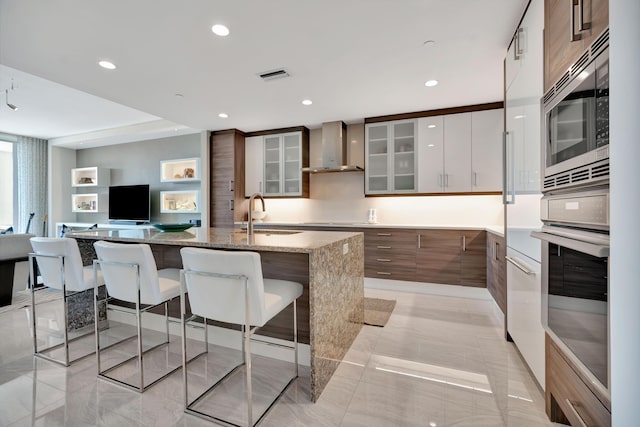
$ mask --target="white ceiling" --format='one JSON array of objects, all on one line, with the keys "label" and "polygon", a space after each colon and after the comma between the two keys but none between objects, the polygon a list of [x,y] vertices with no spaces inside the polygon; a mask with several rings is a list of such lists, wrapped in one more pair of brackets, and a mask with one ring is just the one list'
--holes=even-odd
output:
[{"label": "white ceiling", "polygon": [[[496,101],[503,99],[503,61],[508,43],[528,0],[188,0],[148,0],[124,1],[50,0],[44,1],[0,0],[0,84],[2,99],[13,78],[15,89],[9,93],[9,101],[21,108],[15,112],[0,104],[0,132],[28,135],[77,143],[86,132],[98,141],[104,130],[143,123],[186,132],[203,129],[216,130],[234,128],[249,131],[304,125],[314,129],[326,121],[360,122],[366,117]],[[264,83],[255,74],[283,66],[292,76]],[[217,37],[209,30],[214,23],[226,24],[232,33],[227,37]],[[112,72],[96,66],[99,59],[110,59],[118,68]],[[425,80],[437,79],[441,83],[432,89],[424,86]],[[314,101],[308,108],[300,103],[305,97]],[[218,118],[220,111],[230,114],[228,119]],[[429,39],[436,42],[428,48],[423,43]]]}]

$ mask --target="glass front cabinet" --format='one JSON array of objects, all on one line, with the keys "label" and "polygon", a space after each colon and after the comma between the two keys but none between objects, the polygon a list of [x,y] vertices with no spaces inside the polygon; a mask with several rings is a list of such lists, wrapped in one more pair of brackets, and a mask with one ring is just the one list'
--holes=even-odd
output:
[{"label": "glass front cabinet", "polygon": [[417,191],[417,120],[404,120],[391,122],[366,124],[366,139],[365,152],[366,164],[365,171],[365,194],[381,194],[412,193]]},{"label": "glass front cabinet", "polygon": [[264,196],[302,196],[302,145],[301,132],[290,133],[264,136]]}]

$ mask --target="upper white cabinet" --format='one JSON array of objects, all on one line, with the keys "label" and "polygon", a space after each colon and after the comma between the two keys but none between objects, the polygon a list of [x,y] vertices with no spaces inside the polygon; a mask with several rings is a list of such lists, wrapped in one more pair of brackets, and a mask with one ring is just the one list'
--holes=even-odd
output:
[{"label": "upper white cabinet", "polygon": [[365,172],[365,194],[382,194],[413,193],[417,192],[417,171],[418,149],[417,120],[405,120],[366,125],[366,133],[365,156],[366,161]]},{"label": "upper white cabinet", "polygon": [[509,51],[506,60],[506,80],[507,84],[505,100],[506,138],[506,192],[511,198],[515,193],[540,193],[541,113],[541,98],[543,94],[543,44],[544,12],[537,0],[535,6],[530,6],[510,46],[520,46],[517,68],[507,66],[513,57]]},{"label": "upper white cabinet", "polygon": [[110,182],[110,169],[106,168],[90,167],[86,167],[82,168],[76,168],[71,170],[71,187],[88,187],[109,186]]},{"label": "upper white cabinet", "polygon": [[254,136],[245,138],[245,196],[248,197],[255,193],[263,193],[264,163],[264,157],[263,136]]},{"label": "upper white cabinet", "polygon": [[257,192],[270,197],[284,196],[289,197],[303,196],[303,177],[302,172],[304,147],[303,143],[302,132],[291,132],[287,133],[249,137],[245,139],[245,196],[248,197]]},{"label": "upper white cabinet", "polygon": [[200,158],[187,158],[185,159],[181,159],[165,160],[160,162],[160,178],[161,182],[192,182],[200,180]]},{"label": "upper white cabinet", "polygon": [[441,193],[496,192],[502,189],[502,151],[503,109],[494,109],[481,111],[420,118],[418,122],[419,147],[419,162],[420,176],[418,188],[419,193]]},{"label": "upper white cabinet", "polygon": [[471,158],[472,174],[472,191],[483,192],[500,191],[502,187],[502,139],[504,127],[504,109],[494,109],[488,110],[472,112],[472,121],[471,125],[472,137],[472,154]]}]

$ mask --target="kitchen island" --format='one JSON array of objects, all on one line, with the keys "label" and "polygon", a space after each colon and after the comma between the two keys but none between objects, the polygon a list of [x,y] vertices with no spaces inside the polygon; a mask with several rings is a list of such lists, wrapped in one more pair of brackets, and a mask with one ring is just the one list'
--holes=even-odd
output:
[{"label": "kitchen island", "polygon": [[[224,250],[246,250],[260,253],[264,277],[300,282],[305,289],[298,301],[298,342],[310,345],[311,399],[316,401],[361,329],[364,319],[364,242],[363,233],[284,230],[257,230],[251,238],[247,238],[246,230],[215,228],[204,229],[196,228],[180,232],[161,232],[152,228],[114,230],[104,229],[76,232],[71,234],[78,242],[85,266],[90,264],[95,257],[93,242],[100,240],[128,243],[146,243],[150,245],[158,268],[182,268],[179,250],[183,247],[199,247]],[[293,310],[289,307],[258,330],[258,334],[288,340],[292,339],[291,319]]]}]

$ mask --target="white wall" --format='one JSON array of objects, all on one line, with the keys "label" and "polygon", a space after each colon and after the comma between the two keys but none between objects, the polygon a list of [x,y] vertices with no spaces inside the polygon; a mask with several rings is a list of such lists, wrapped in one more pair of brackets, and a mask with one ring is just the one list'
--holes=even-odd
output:
[{"label": "white wall", "polygon": [[613,427],[619,427],[637,425],[640,417],[640,364],[639,359],[640,345],[640,264],[638,255],[640,251],[640,191],[638,187],[638,162],[640,158],[640,123],[638,112],[640,108],[640,57],[637,44],[640,39],[640,2],[636,0],[610,0],[610,56],[611,96],[610,100],[611,172],[611,226],[610,301],[612,415]]},{"label": "white wall", "polygon": [[71,169],[76,167],[76,154],[75,150],[53,146],[50,142],[49,145],[48,191],[49,197],[48,203],[49,209],[48,235],[52,237],[56,237],[55,226],[55,222],[75,222],[75,215],[72,211],[71,194],[73,194],[71,186]]},{"label": "white wall", "polygon": [[13,155],[12,151],[5,151],[6,149],[10,149],[12,144],[5,142],[0,142],[0,146],[6,144],[5,148],[0,147],[0,226],[10,226],[13,222]]}]

